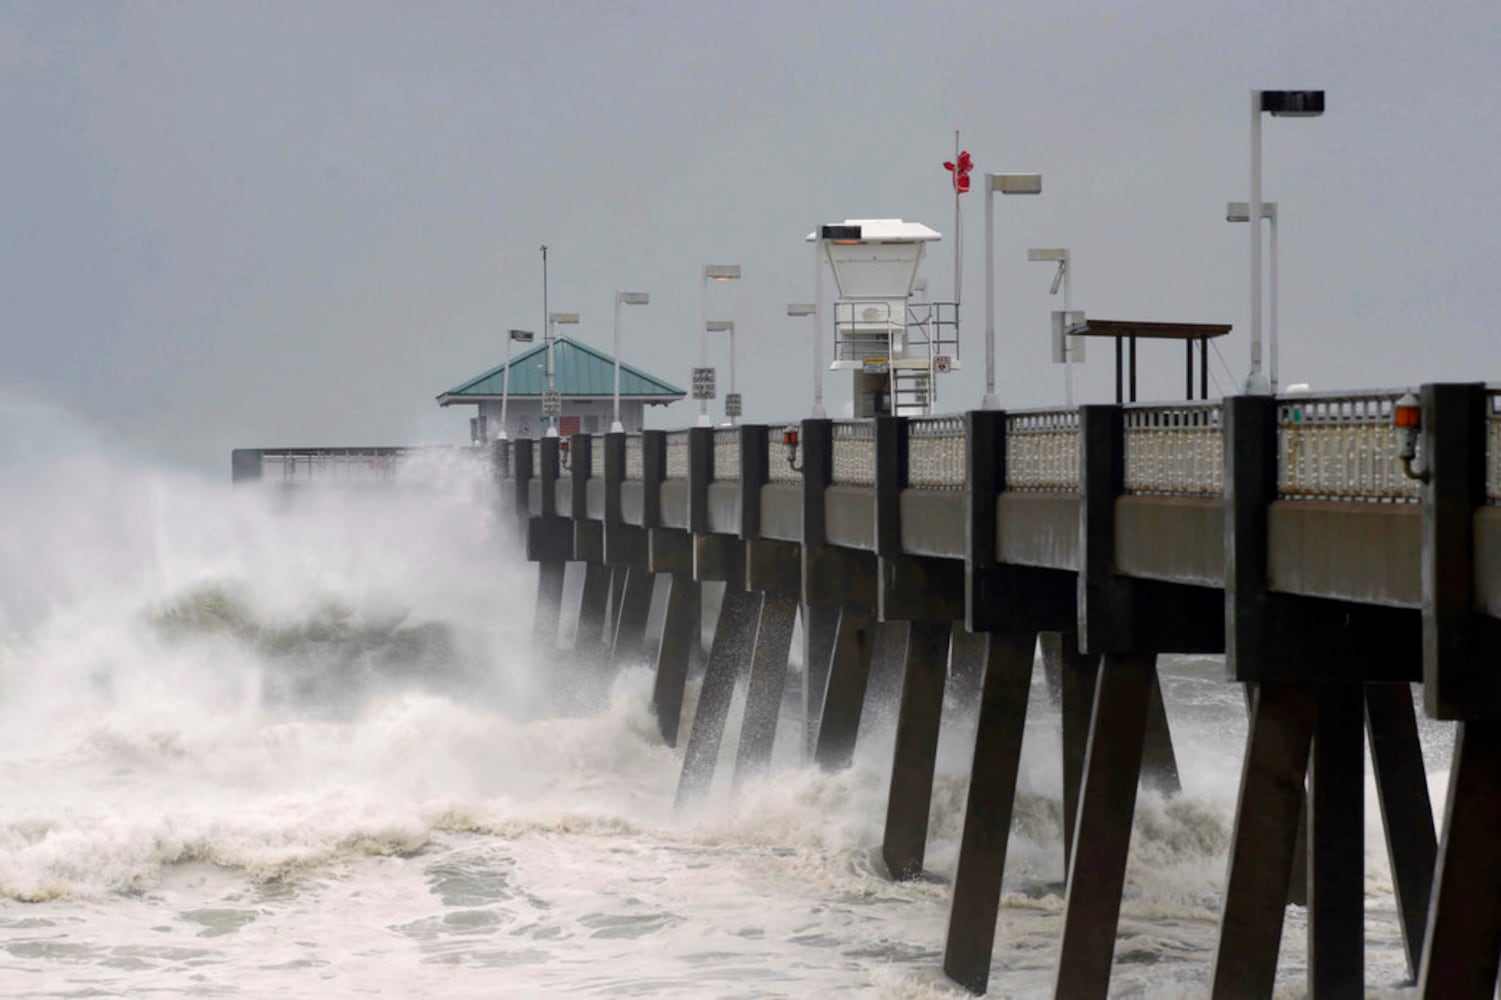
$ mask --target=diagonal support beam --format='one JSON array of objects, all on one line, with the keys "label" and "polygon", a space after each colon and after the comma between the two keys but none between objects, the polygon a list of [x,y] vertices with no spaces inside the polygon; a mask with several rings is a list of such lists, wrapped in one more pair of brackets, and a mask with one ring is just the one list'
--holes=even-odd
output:
[{"label": "diagonal support beam", "polygon": [[763,596],[761,591],[749,591],[732,586],[726,588],[692,723],[676,797],[676,804],[681,807],[706,795],[712,784],[723,733],[735,687],[750,662]]},{"label": "diagonal support beam", "polygon": [[962,838],[946,935],[943,960],[943,971],[958,984],[977,994],[986,992],[1013,809],[1036,641],[1035,633],[989,633],[984,666],[979,715]]},{"label": "diagonal support beam", "polygon": [[688,573],[675,572],[668,574],[668,592],[658,653],[652,700],[653,708],[664,742],[669,746],[677,746],[683,699],[690,662],[700,642],[701,614],[701,586]]},{"label": "diagonal support beam", "polygon": [[1412,980],[1417,981],[1437,853],[1436,833],[1410,685],[1404,684],[1369,684],[1365,686],[1365,706],[1368,737],[1402,933]]},{"label": "diagonal support beam", "polygon": [[1501,852],[1496,849],[1501,830],[1501,726],[1492,720],[1459,722],[1445,810],[1444,828],[1423,955],[1420,993],[1424,1000],[1490,1000],[1495,994],[1501,948]]},{"label": "diagonal support beam", "polygon": [[1055,997],[1084,1000],[1107,997],[1133,817],[1139,781],[1151,688],[1156,673],[1154,656],[1106,654],[1099,674],[1081,786],[1075,839],[1070,857],[1064,919],[1055,990]]},{"label": "diagonal support beam", "polygon": [[733,781],[737,786],[745,780],[764,773],[770,761],[785,684],[793,629],[797,608],[796,597],[775,593],[767,593],[762,604],[756,636]]},{"label": "diagonal support beam", "polygon": [[1307,978],[1309,997],[1359,1000],[1364,994],[1364,797],[1363,698],[1360,684],[1326,683],[1317,688],[1318,713],[1313,735],[1309,767]]},{"label": "diagonal support beam", "polygon": [[840,611],[814,751],[814,763],[823,770],[832,771],[846,768],[852,760],[869,680],[877,630],[874,614],[867,609],[845,606]]},{"label": "diagonal support beam", "polygon": [[951,630],[950,621],[912,621],[910,625],[881,854],[893,879],[911,879],[922,873]]},{"label": "diagonal support beam", "polygon": [[1276,683],[1251,684],[1251,718],[1244,757],[1225,897],[1211,988],[1213,1000],[1271,997],[1294,857],[1317,704],[1312,690],[1305,686]]}]

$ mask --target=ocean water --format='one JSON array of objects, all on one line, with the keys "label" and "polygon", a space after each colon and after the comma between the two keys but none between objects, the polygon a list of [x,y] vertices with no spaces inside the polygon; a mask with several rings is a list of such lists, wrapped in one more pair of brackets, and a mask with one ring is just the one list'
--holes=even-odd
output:
[{"label": "ocean water", "polygon": [[[938,972],[974,729],[966,705],[948,705],[930,823],[929,878],[893,885],[877,862],[891,743],[889,706],[869,710],[854,766],[832,776],[802,767],[793,738],[779,739],[772,774],[733,795],[719,786],[701,808],[672,810],[681,753],[660,745],[648,706],[651,676],[642,666],[599,681],[561,650],[536,653],[528,643],[536,576],[492,518],[483,480],[460,466],[413,469],[398,490],[288,494],[255,490],[133,462],[63,414],[10,398],[0,405],[0,937],[0,996],[521,997],[566,994],[617,997],[965,997]],[[1185,791],[1169,801],[1143,792],[1138,806],[1111,995],[1192,998],[1206,993],[1245,727],[1243,700],[1214,657],[1164,661],[1166,695]],[[1049,997],[1063,900],[1057,721],[1036,672],[989,995]],[[1367,979],[1370,996],[1409,996],[1375,794],[1367,788]],[[1304,921],[1290,908],[1279,970],[1279,996],[1302,996]],[[1449,732],[1425,726],[1436,807],[1442,798]],[[780,733],[796,731],[791,697]]]}]

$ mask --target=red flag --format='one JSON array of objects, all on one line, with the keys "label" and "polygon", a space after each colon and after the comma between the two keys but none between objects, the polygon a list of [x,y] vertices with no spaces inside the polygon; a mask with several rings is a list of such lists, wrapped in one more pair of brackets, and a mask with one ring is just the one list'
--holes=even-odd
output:
[{"label": "red flag", "polygon": [[973,161],[967,150],[960,152],[956,161],[946,161],[942,164],[951,174],[951,180],[955,191],[960,194],[968,192],[970,188],[970,172],[973,167]]}]

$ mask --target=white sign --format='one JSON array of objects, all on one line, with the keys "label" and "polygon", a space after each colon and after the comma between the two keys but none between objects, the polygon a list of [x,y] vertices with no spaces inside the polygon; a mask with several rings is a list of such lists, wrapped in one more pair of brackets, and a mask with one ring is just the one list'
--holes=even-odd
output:
[{"label": "white sign", "polygon": [[742,412],[742,396],[738,393],[728,393],[725,398],[725,413],[727,417],[737,418],[741,416]]},{"label": "white sign", "polygon": [[948,374],[951,370],[952,364],[952,360],[951,356],[945,355],[936,355],[933,360],[933,369],[935,373],[942,374]]},{"label": "white sign", "polygon": [[1085,323],[1085,315],[1083,311],[1069,311],[1055,310],[1051,312],[1052,322],[1052,363],[1082,363],[1085,359],[1085,341],[1083,337],[1065,335],[1065,330]]},{"label": "white sign", "polygon": [[868,357],[863,359],[862,366],[862,372],[866,374],[886,374],[889,370],[888,359],[881,357]]},{"label": "white sign", "polygon": [[695,367],[692,371],[692,398],[696,400],[711,400],[717,398],[716,385],[716,370],[711,367]]},{"label": "white sign", "polygon": [[556,390],[547,390],[543,392],[542,404],[543,416],[551,418],[557,418],[561,416],[562,405],[560,392]]}]

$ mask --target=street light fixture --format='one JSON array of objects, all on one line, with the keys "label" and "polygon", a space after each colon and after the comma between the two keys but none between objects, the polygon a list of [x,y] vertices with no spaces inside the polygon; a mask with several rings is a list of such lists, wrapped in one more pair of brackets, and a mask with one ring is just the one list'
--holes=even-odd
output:
[{"label": "street light fixture", "polygon": [[[555,334],[554,329],[556,325],[577,325],[579,321],[579,314],[575,312],[549,312],[548,317],[546,363],[548,388],[544,401],[544,412],[548,404],[548,400],[557,400],[554,355]],[[550,418],[544,413],[547,423],[546,437],[555,438],[559,436],[558,425],[561,418],[561,409],[555,417]]]},{"label": "street light fixture", "polygon": [[1073,407],[1073,392],[1072,368],[1074,361],[1074,350],[1066,331],[1069,314],[1071,310],[1071,261],[1069,248],[1054,248],[1028,250],[1028,262],[1056,262],[1057,268],[1049,293],[1056,296],[1062,284],[1064,301],[1065,329],[1062,346],[1065,377],[1065,402],[1068,407]]},{"label": "street light fixture", "polygon": [[615,298],[614,325],[614,358],[613,421],[610,429],[610,433],[621,433],[625,430],[621,421],[620,402],[621,343],[620,338],[620,305],[649,305],[649,294],[644,292],[617,292]]},{"label": "street light fixture", "polygon": [[529,330],[509,329],[507,337],[507,346],[503,382],[500,440],[508,440],[507,423],[507,416],[511,359],[512,343],[518,341],[530,344],[534,339],[534,332]]},{"label": "street light fixture", "polygon": [[[1251,120],[1250,155],[1251,189],[1247,217],[1258,220],[1262,218],[1261,177],[1261,117],[1264,112],[1277,117],[1315,117],[1324,114],[1325,92],[1321,90],[1252,91],[1251,95]],[[1261,355],[1261,265],[1261,225],[1250,225],[1251,241],[1251,369],[1247,379],[1246,390],[1247,394],[1268,394],[1273,388],[1262,372]]]},{"label": "street light fixture", "polygon": [[[814,419],[826,419],[826,412],[823,405],[823,383],[822,379],[824,366],[823,361],[822,339],[819,333],[818,324],[814,325],[814,361],[813,404],[810,416]],[[817,305],[812,303],[795,303],[787,305],[787,315],[791,317],[800,317],[817,316]]]},{"label": "street light fixture", "polygon": [[706,322],[705,327],[706,334],[712,332],[723,332],[728,333],[730,350],[729,375],[729,390],[726,399],[726,417],[730,426],[735,426],[735,416],[729,412],[729,396],[736,395],[735,332],[735,322],[728,320],[711,320]]},{"label": "street light fixture", "polygon": [[[710,281],[719,282],[740,280],[742,268],[738,265],[704,265],[701,285],[700,360],[700,368],[708,368],[707,313],[707,291]],[[708,407],[708,398],[702,398],[700,402],[699,426],[711,426]]]},{"label": "street light fixture", "polygon": [[986,388],[981,407],[987,410],[999,409],[999,401],[995,391],[995,315],[994,290],[994,194],[998,192],[1004,195],[1035,195],[1041,193],[1042,183],[1040,174],[1033,173],[985,174],[986,207],[985,211],[986,229]]},{"label": "street light fixture", "polygon": [[[1269,261],[1268,300],[1269,314],[1268,335],[1268,371],[1270,392],[1275,395],[1279,386],[1278,371],[1279,319],[1278,292],[1278,230],[1276,202],[1262,202],[1261,207],[1261,218],[1269,221],[1270,244],[1268,253]],[[1248,222],[1250,218],[1249,204],[1245,202],[1229,202],[1226,207],[1226,220],[1230,222]]]}]

